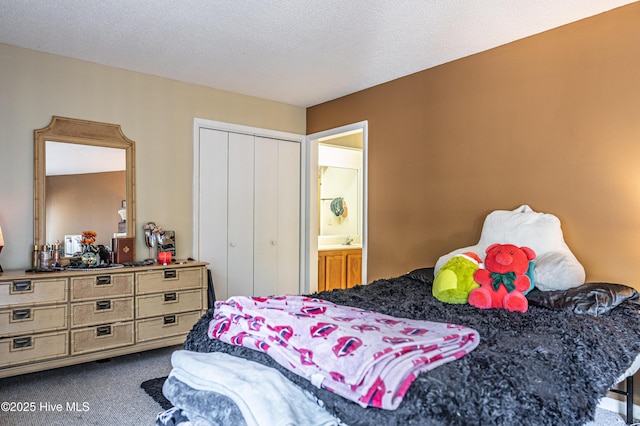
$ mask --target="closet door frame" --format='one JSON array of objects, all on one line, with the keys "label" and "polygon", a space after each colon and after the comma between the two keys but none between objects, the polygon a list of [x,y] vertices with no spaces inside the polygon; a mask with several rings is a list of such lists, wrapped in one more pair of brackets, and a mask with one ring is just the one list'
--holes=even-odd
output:
[{"label": "closet door frame", "polygon": [[193,245],[192,251],[195,259],[199,259],[200,235],[200,201],[199,197],[200,191],[200,128],[229,132],[246,134],[256,137],[263,137],[288,141],[300,144],[300,189],[299,210],[300,214],[299,227],[300,240],[299,245],[299,290],[300,294],[308,292],[308,285],[305,280],[308,275],[305,250],[307,242],[306,222],[308,218],[306,198],[307,187],[305,183],[307,174],[306,162],[307,154],[307,149],[304,135],[285,132],[210,120],[195,117],[193,127],[193,183],[192,187],[193,209],[193,229],[192,233]]}]

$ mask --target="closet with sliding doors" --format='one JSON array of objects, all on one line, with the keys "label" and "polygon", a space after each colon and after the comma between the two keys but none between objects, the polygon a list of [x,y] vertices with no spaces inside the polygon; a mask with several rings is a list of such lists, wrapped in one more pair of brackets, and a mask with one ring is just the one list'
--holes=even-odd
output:
[{"label": "closet with sliding doors", "polygon": [[209,262],[216,297],[219,301],[235,295],[258,296],[300,293],[300,271],[301,141],[280,139],[239,132],[200,127],[196,158],[199,178],[197,184],[197,247],[199,260]]}]

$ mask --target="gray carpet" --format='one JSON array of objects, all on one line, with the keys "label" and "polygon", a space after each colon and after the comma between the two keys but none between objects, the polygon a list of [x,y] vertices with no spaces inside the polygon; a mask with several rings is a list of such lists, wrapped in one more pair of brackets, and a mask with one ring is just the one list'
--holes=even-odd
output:
[{"label": "gray carpet", "polygon": [[[50,425],[153,425],[157,414],[164,410],[139,387],[142,382],[155,377],[166,376],[171,370],[170,356],[173,350],[181,349],[181,345],[171,347],[113,358],[106,362],[94,362],[13,377],[0,379],[0,402],[35,402],[35,411],[23,412],[10,412],[0,411],[0,425],[19,425],[23,426]],[[62,411],[57,411],[44,405],[48,403],[62,405]]]},{"label": "gray carpet", "polygon": [[[170,356],[173,351],[182,348],[179,346],[172,347],[114,358],[106,362],[93,362],[20,376],[0,379],[0,402],[35,402],[36,411],[20,412],[12,412],[0,411],[0,425],[38,426],[43,425],[129,425],[134,426],[153,425],[157,414],[163,410],[139,385],[146,380],[167,375],[171,369]],[[598,408],[595,421],[584,426],[626,426],[622,415]],[[46,407],[46,403],[50,403],[49,407],[61,404],[62,412]]]}]

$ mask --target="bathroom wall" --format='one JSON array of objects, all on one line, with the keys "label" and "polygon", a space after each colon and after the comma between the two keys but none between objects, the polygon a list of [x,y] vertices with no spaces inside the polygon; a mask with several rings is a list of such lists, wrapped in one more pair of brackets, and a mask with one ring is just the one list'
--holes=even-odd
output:
[{"label": "bathroom wall", "polygon": [[[347,148],[319,143],[318,150],[319,180],[319,216],[320,220],[319,231],[319,245],[343,242],[347,236],[353,238],[355,243],[361,242],[362,226],[363,162],[362,149],[354,148]],[[342,208],[332,210],[331,205],[338,202],[336,198],[343,198],[344,202]],[[345,212],[336,216],[341,210]]]}]

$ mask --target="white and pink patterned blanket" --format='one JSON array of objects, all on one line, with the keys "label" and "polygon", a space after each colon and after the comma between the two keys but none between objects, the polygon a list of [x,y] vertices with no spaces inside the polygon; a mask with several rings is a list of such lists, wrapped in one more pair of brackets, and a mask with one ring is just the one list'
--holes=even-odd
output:
[{"label": "white and pink patterned blanket", "polygon": [[274,297],[235,297],[215,303],[214,317],[209,326],[208,334],[211,338],[265,352],[284,367],[320,386],[364,406],[371,406],[391,410],[398,407],[408,388],[419,372],[431,370],[442,364],[459,359],[477,346],[480,339],[478,332],[468,327],[443,323],[397,318],[371,311],[337,305],[327,301],[307,297],[286,295]]}]

